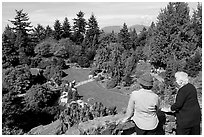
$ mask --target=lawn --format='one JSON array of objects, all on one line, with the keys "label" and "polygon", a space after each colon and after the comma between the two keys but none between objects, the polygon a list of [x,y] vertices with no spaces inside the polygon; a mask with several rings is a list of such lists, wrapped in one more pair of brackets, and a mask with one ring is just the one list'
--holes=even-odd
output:
[{"label": "lawn", "polygon": [[[115,91],[118,89],[113,89],[109,90],[105,88],[95,81],[82,85],[78,87],[77,88],[77,89],[80,95],[83,96],[83,100],[86,101],[90,98],[93,98],[92,102],[93,101],[102,102],[105,106],[109,107],[112,106],[116,106],[118,111],[119,112],[125,109],[126,109],[128,102],[129,96],[127,95],[122,94],[118,92]],[[76,82],[80,82],[83,81],[88,80],[88,76],[90,71],[89,69],[76,69],[70,68],[64,71],[69,75],[63,78],[69,81],[74,80],[76,80]]]}]

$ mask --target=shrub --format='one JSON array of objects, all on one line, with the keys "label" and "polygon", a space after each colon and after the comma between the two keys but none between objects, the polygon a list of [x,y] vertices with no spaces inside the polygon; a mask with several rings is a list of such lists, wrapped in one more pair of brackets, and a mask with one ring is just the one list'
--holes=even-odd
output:
[{"label": "shrub", "polygon": [[51,66],[52,64],[51,60],[49,59],[43,58],[38,65],[38,68],[42,69],[46,69],[47,66]]},{"label": "shrub", "polygon": [[51,80],[49,79],[53,78],[57,84],[61,84],[61,81],[62,77],[66,76],[66,73],[59,68],[61,67],[55,66],[57,67],[53,66],[47,66],[44,72],[43,73],[44,77],[48,80]]},{"label": "shrub", "polygon": [[78,58],[78,64],[82,67],[86,67],[84,68],[90,67],[90,62],[87,57],[84,57],[82,56]]},{"label": "shrub", "polygon": [[6,87],[10,92],[14,92],[18,94],[19,93],[25,93],[27,89],[28,90],[31,86],[32,82],[32,77],[29,67],[26,65],[20,65],[14,68],[10,68],[6,70],[5,71],[3,79],[3,84],[5,89]]},{"label": "shrub", "polygon": [[36,54],[38,54],[40,56],[46,57],[50,57],[52,55],[51,48],[54,47],[55,43],[56,45],[56,41],[52,39],[46,39],[46,40],[38,44],[37,45],[34,50]]},{"label": "shrub", "polygon": [[202,58],[201,53],[200,55],[197,51],[195,54],[195,55],[188,59],[186,63],[187,63],[185,67],[185,71],[187,72],[189,76],[194,77],[196,77],[198,74],[201,69],[202,71],[202,63],[200,63]]},{"label": "shrub", "polygon": [[117,80],[113,78],[111,80],[107,81],[107,86],[106,84],[107,89],[111,89],[117,86]]},{"label": "shrub", "polygon": [[33,68],[37,68],[39,64],[42,60],[43,59],[39,56],[38,56],[31,58],[31,60],[30,67]]}]

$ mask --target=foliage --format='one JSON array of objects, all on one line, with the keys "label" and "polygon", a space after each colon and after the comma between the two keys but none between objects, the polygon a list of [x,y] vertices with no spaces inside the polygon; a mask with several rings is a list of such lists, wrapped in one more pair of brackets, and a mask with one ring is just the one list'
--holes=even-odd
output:
[{"label": "foliage", "polygon": [[98,23],[95,16],[92,14],[90,18],[88,20],[86,33],[85,38],[85,43],[84,47],[85,46],[84,48],[89,49],[89,48],[94,51],[98,48],[99,41],[98,40],[100,32],[99,28]]},{"label": "foliage", "polygon": [[45,37],[48,38],[52,37],[53,31],[49,25],[47,25],[45,29]]},{"label": "foliage", "polygon": [[63,76],[64,77],[66,74],[61,70],[59,66],[47,66],[44,72],[43,73],[44,77],[48,80],[51,80],[51,78],[54,79],[57,84],[61,84],[61,80]]},{"label": "foliage", "polygon": [[51,56],[52,55],[51,48],[54,47],[55,43],[56,45],[56,41],[52,39],[46,39],[46,40],[41,42],[38,44],[37,45],[35,48],[35,52],[38,56],[47,57]]},{"label": "foliage", "polygon": [[107,89],[111,89],[115,87],[116,87],[118,82],[116,78],[112,78],[111,80],[107,81],[106,87]]},{"label": "foliage", "polygon": [[78,63],[81,67],[85,67],[86,68],[90,66],[90,62],[88,58],[84,56],[82,56],[78,58]]},{"label": "foliage", "polygon": [[3,95],[2,100],[2,127],[5,128],[5,127],[10,128],[18,127],[20,126],[22,121],[19,120],[23,112],[22,110],[24,106],[21,102],[22,101],[20,97],[19,99],[14,92],[8,92],[8,93]]},{"label": "foliage", "polygon": [[59,20],[55,20],[54,27],[53,35],[54,39],[58,40],[62,38],[62,33],[63,33],[61,24]]},{"label": "foliage", "polygon": [[154,62],[156,66],[160,65],[161,66],[162,64],[166,65],[168,61],[168,59],[174,56],[174,58],[178,60],[182,60],[182,59],[190,56],[195,49],[196,47],[191,34],[192,31],[189,28],[190,23],[189,8],[187,3],[180,2],[172,3],[170,2],[165,9],[164,8],[158,16],[158,21],[156,25],[155,34],[154,32],[153,38],[150,44],[151,46],[152,51],[151,56],[151,62]]},{"label": "foliage", "polygon": [[202,59],[202,55],[197,51],[194,55],[187,60],[185,68],[184,68],[186,72],[187,72],[189,76],[194,77],[196,77],[200,70],[201,72],[202,68],[202,63],[200,63]]},{"label": "foliage", "polygon": [[202,4],[200,3],[198,3],[196,11],[193,12],[193,15],[191,20],[192,24],[192,27],[196,38],[197,46],[202,48]]},{"label": "foliage", "polygon": [[44,27],[42,25],[38,24],[37,27],[34,27],[34,31],[32,35],[34,35],[35,39],[36,39],[36,43],[37,43],[45,39],[46,37],[46,32],[44,31],[46,31]]},{"label": "foliage", "polygon": [[71,27],[67,17],[65,17],[62,27],[62,38],[69,38],[71,34]]},{"label": "foliage", "polygon": [[27,56],[29,56],[33,55],[33,48],[31,44],[30,46],[30,42],[29,33],[27,32],[31,31],[31,22],[28,22],[29,19],[28,14],[23,12],[23,10],[16,10],[16,15],[14,19],[14,20],[9,21],[14,25],[14,27],[13,29],[16,35],[16,40],[14,45],[17,49],[19,57],[19,60],[21,64],[28,64],[28,61]]},{"label": "foliage", "polygon": [[25,97],[24,98],[26,105],[26,109],[28,109],[34,111],[42,111],[42,109],[48,107],[53,106],[57,99],[58,99],[59,95],[60,94],[54,91],[51,91],[48,87],[41,85],[33,85],[26,93]]},{"label": "foliage", "polygon": [[118,40],[121,45],[122,45],[125,50],[129,50],[133,47],[132,46],[130,35],[128,31],[128,30],[127,26],[124,22],[123,27],[120,31],[118,35]]},{"label": "foliage", "polygon": [[42,61],[42,57],[38,56],[34,56],[36,57],[32,57],[30,60],[30,67],[33,68],[37,68],[41,61]]},{"label": "foliage", "polygon": [[108,107],[108,108],[104,106],[101,102],[95,102],[92,106],[88,105],[88,104],[83,107],[79,106],[77,103],[73,103],[63,111],[60,115],[60,119],[63,124],[63,132],[64,132],[69,128],[75,125],[77,125],[81,122],[86,122],[84,121],[92,120],[97,117],[101,117],[109,115],[113,115],[117,114],[117,112],[116,107]]},{"label": "foliage", "polygon": [[16,47],[14,46],[15,42],[15,38],[16,38],[14,31],[12,31],[12,29],[8,26],[7,26],[4,31],[2,35],[2,62],[3,68],[11,67],[12,66],[14,67],[19,64],[18,59],[18,52],[16,51]]},{"label": "foliage", "polygon": [[26,65],[21,65],[19,66],[18,66],[14,68],[10,68],[6,70],[4,75],[6,75],[3,78],[3,82],[4,88],[8,89],[9,92],[14,92],[15,94],[24,93],[30,88],[32,83],[32,79],[30,78],[32,78],[31,73],[28,66]]},{"label": "foliage", "polygon": [[73,34],[72,39],[75,43],[80,45],[84,39],[84,35],[86,30],[85,26],[86,28],[86,20],[84,18],[84,12],[80,11],[77,15],[77,18],[74,18],[73,21],[74,21],[73,30],[74,31]]}]

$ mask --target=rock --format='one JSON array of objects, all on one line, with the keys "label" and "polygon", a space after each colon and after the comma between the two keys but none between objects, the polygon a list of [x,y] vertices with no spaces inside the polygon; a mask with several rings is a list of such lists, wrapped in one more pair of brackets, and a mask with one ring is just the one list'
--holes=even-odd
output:
[{"label": "rock", "polygon": [[30,135],[57,135],[61,133],[62,124],[61,124],[60,120],[55,120],[57,121],[50,123],[52,124],[44,125],[46,126],[41,125],[30,130],[27,134]]},{"label": "rock", "polygon": [[80,135],[80,130],[76,127],[70,127],[65,133],[65,135]]}]

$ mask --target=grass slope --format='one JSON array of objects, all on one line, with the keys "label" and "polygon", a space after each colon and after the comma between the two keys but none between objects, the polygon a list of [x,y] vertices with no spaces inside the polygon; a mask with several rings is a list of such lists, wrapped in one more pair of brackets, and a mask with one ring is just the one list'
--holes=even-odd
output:
[{"label": "grass slope", "polygon": [[[94,81],[77,87],[79,94],[83,96],[84,101],[87,101],[87,99],[92,98],[94,98],[94,101],[101,102],[106,106],[108,107],[111,106],[117,106],[118,113],[119,112],[123,110],[126,109],[128,103],[129,97],[129,96],[122,94],[121,94],[117,92],[113,92],[113,90],[109,90],[100,85],[98,82]],[[65,79],[71,81],[71,80],[75,80],[78,82],[88,80],[88,75],[90,71],[89,69],[76,69],[70,68],[67,70],[64,71],[69,75],[64,78]]]}]

